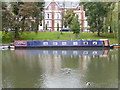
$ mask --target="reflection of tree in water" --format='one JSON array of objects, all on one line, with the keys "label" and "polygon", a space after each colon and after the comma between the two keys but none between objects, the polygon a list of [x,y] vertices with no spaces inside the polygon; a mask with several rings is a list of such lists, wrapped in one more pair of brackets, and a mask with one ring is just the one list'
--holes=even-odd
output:
[{"label": "reflection of tree in water", "polygon": [[[119,71],[118,71],[118,74],[119,76],[118,76],[118,80],[119,80],[118,84],[120,89],[120,69],[118,69]],[[120,60],[120,49],[118,50],[118,60]],[[118,61],[118,64],[120,61]],[[120,66],[119,64],[118,66]],[[119,67],[118,67],[119,68]]]},{"label": "reflection of tree in water", "polygon": [[62,68],[71,68],[75,69],[78,68],[79,64],[78,62],[79,60],[79,56],[75,56],[73,55],[69,56],[65,55],[61,55],[61,58]]},{"label": "reflection of tree in water", "polygon": [[79,69],[84,72],[85,72],[88,67],[87,66],[90,60],[90,56],[86,55],[83,55],[79,56]]},{"label": "reflection of tree in water", "polygon": [[0,88],[2,88],[2,50],[0,50]]},{"label": "reflection of tree in water", "polygon": [[117,62],[118,64],[116,56],[117,52],[114,54],[113,53],[108,55],[109,56],[103,57],[105,56],[101,57],[103,56],[94,56],[94,57],[92,56],[90,60],[91,60],[88,65],[87,68],[88,66],[86,73],[86,81],[89,81],[99,85],[98,87],[102,88],[103,86],[103,88],[106,87],[110,88],[111,87],[117,87],[117,83],[113,83],[117,81],[114,81],[118,79],[118,77],[117,79],[118,73],[117,69],[118,70],[117,64],[118,66]]},{"label": "reflection of tree in water", "polygon": [[[70,69],[69,68],[73,69],[70,74],[68,74],[68,77],[70,77],[73,79],[79,81],[74,83],[78,84],[78,88],[79,87],[79,83],[78,83],[80,80],[80,85],[82,85],[83,86],[87,81],[93,83],[98,84],[100,88],[103,87],[108,87],[109,85],[114,83],[115,79],[117,79],[117,51],[110,52],[109,55],[105,56],[100,55],[102,56],[95,55],[97,56],[79,55],[60,55],[56,54],[52,55],[48,53],[44,54],[40,54],[39,51],[34,51],[35,52],[30,54],[30,52],[34,52],[32,51],[29,52],[28,53],[26,49],[25,51],[17,51],[19,52],[13,51],[3,51],[3,69],[3,86],[6,87],[12,87],[19,88],[19,87],[23,88],[27,87],[31,88],[36,87],[44,87],[45,81],[51,82],[52,85],[54,85],[54,83],[48,80],[54,80],[54,82],[61,81],[62,78],[63,82],[64,80],[63,76],[66,78],[67,75],[62,73],[61,74],[61,69],[66,68]],[[63,75],[62,76],[60,80],[58,76],[61,75]],[[53,79],[55,78],[55,75],[58,79],[57,80]],[[67,81],[68,80],[69,82],[69,79],[64,79]],[[93,87],[91,83],[90,87]],[[72,77],[70,76],[73,75]]]},{"label": "reflection of tree in water", "polygon": [[3,60],[3,71],[2,69],[3,73],[3,87],[8,88],[6,87],[17,88],[29,88],[38,87],[39,89],[42,80],[40,81],[39,79],[39,84],[38,86],[34,84],[38,83],[38,78],[41,78],[42,72],[40,65],[39,67],[38,59],[39,61],[38,57],[34,56],[35,57],[31,56],[28,57],[27,54],[19,55],[15,55],[13,50],[13,52],[9,51],[5,52],[3,52],[4,57]]}]

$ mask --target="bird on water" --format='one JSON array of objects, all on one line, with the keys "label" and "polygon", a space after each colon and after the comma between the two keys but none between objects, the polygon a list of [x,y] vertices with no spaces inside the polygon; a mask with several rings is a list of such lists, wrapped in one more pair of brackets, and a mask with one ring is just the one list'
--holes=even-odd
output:
[{"label": "bird on water", "polygon": [[86,82],[86,85],[91,85],[90,82]]}]

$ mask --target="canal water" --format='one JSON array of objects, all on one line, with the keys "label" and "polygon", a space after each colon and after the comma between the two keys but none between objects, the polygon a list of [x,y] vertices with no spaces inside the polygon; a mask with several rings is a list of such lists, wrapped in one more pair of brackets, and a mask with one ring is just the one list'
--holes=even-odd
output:
[{"label": "canal water", "polygon": [[118,86],[118,50],[114,49],[108,50],[43,50],[37,49],[39,50],[22,49],[18,49],[16,50],[2,50],[2,87],[5,88],[117,88]]}]

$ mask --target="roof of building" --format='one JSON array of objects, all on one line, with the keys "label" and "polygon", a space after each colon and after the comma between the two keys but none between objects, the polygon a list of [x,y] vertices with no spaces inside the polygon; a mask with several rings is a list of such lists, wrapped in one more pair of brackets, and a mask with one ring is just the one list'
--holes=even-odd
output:
[{"label": "roof of building", "polygon": [[[58,1],[55,3],[58,4],[60,8],[76,8],[79,4],[79,2],[72,2],[68,1],[64,2]],[[52,2],[45,2],[45,7],[46,9],[48,5],[49,7],[49,4]]]}]

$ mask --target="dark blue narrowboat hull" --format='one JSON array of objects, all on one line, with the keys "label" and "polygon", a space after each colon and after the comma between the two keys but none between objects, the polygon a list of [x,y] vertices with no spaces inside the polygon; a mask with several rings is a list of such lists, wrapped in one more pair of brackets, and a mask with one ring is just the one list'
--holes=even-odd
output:
[{"label": "dark blue narrowboat hull", "polygon": [[51,41],[46,41],[48,40],[44,41],[23,41],[17,40],[19,41],[15,41],[14,44],[15,48],[62,48],[60,49],[69,48],[77,48],[75,49],[82,48],[102,48],[100,47],[105,48],[110,48],[109,40],[78,40],[64,41],[66,40],[62,41],[55,41],[57,40]]},{"label": "dark blue narrowboat hull", "polygon": [[110,47],[104,47],[98,46],[100,47],[96,46],[90,47],[83,46],[85,47],[75,47],[77,46],[73,47],[72,46],[68,47],[15,47],[15,49],[30,49],[30,50],[34,49],[35,51],[35,49],[40,50],[54,50],[52,49],[57,50],[89,50],[87,49],[92,50],[104,50],[108,49],[108,50],[112,48]]}]

